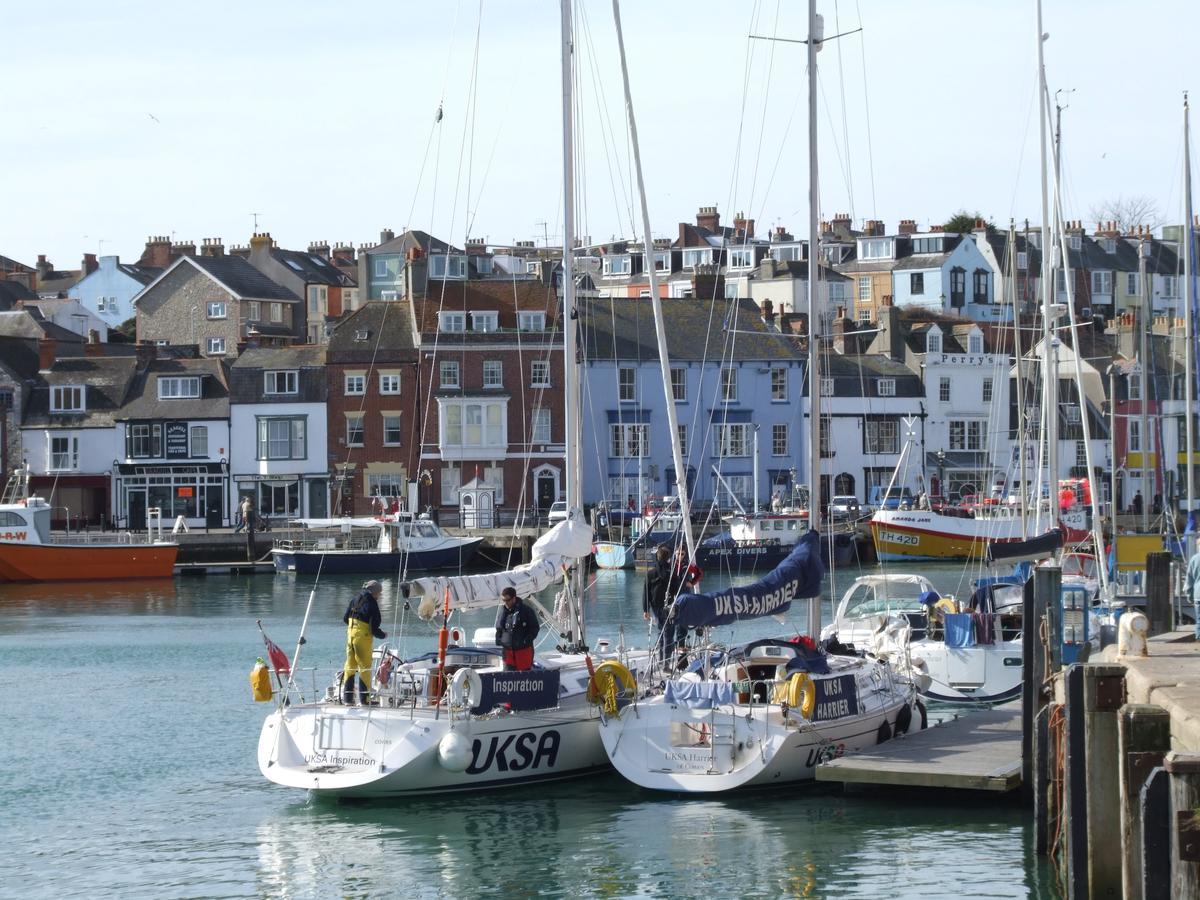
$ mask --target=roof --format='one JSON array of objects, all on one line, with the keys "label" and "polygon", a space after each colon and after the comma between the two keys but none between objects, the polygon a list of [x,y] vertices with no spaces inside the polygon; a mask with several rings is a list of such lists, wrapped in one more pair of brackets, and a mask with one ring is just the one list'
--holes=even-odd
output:
[{"label": "roof", "polygon": [[316,254],[306,252],[274,248],[271,252],[271,256],[298,276],[307,284],[323,284],[335,286],[354,286],[357,281],[345,270],[341,269],[329,260]]},{"label": "roof", "polygon": [[20,282],[8,280],[0,280],[0,311],[10,310],[18,301],[37,298],[36,294]]},{"label": "roof", "polygon": [[247,348],[231,366],[235,369],[257,368],[266,369],[280,369],[318,367],[325,365],[326,348],[321,345],[302,345],[293,347],[269,348]]},{"label": "roof", "polygon": [[162,267],[145,266],[134,264],[122,264],[118,263],[117,268],[125,274],[145,285],[150,283],[163,273]]},{"label": "roof", "polygon": [[[22,426],[110,427],[115,423],[136,373],[137,361],[134,357],[77,357],[57,360],[49,371],[43,374],[44,381],[32,389]],[[86,384],[86,411],[82,414],[50,413],[50,391],[52,386]]]},{"label": "roof", "polygon": [[393,351],[400,350],[414,351],[411,317],[407,304],[388,301],[372,301],[342,318],[329,338],[327,346],[330,362],[367,362],[376,357],[390,359]]},{"label": "roof", "polygon": [[[200,359],[155,359],[147,369],[137,373],[128,392],[128,399],[119,413],[120,419],[182,419],[229,418],[229,393],[221,363],[218,359],[204,358]],[[158,382],[162,377],[199,376],[201,396],[197,398],[160,400],[158,396]]]},{"label": "roof", "polygon": [[426,296],[412,301],[420,333],[429,334],[438,332],[438,311],[496,311],[498,315],[498,327],[502,329],[516,329],[518,312],[545,312],[547,316],[547,328],[552,327],[557,318],[558,296],[555,288],[541,280],[519,280],[499,279],[455,282],[431,281]]},{"label": "roof", "polygon": [[426,254],[437,253],[461,253],[462,251],[423,231],[417,230],[409,230],[390,240],[365,251],[370,254],[383,253],[395,253],[404,254],[410,249],[420,247]]},{"label": "roof", "polygon": [[29,380],[36,379],[40,365],[39,355],[35,343],[29,339],[16,337],[0,336],[0,365],[18,379]]},{"label": "roof", "polygon": [[0,336],[8,336],[38,339],[49,338],[61,341],[82,343],[84,339],[81,335],[47,320],[35,306],[0,313]]},{"label": "roof", "polygon": [[289,290],[272,280],[255,268],[246,260],[238,256],[222,256],[218,257],[183,257],[176,265],[190,263],[203,271],[220,283],[239,299],[268,300],[272,301],[299,302],[299,298]]},{"label": "roof", "polygon": [[[708,301],[689,298],[671,298],[661,300],[669,357],[677,361],[710,360],[798,360],[799,354],[793,339],[769,328],[762,320],[758,305],[750,298]],[[651,302],[640,298],[590,298],[581,302],[584,332],[583,341],[586,357],[591,360],[626,360],[649,361],[659,357]]]}]

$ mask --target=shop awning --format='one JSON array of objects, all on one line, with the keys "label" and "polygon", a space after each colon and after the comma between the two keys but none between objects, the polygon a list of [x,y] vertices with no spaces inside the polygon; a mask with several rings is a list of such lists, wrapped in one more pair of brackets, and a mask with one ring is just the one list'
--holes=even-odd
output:
[{"label": "shop awning", "polygon": [[169,464],[118,464],[118,474],[125,476],[152,475],[156,476],[177,475],[223,474],[227,473],[227,463],[215,463]]}]

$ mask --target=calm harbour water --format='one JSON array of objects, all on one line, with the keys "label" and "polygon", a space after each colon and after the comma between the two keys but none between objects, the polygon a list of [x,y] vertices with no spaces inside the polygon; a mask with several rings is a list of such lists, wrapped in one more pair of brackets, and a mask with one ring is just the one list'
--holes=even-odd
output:
[{"label": "calm harbour water", "polygon": [[[1055,897],[1051,873],[1032,852],[1032,832],[1025,811],[968,797],[852,794],[807,786],[714,798],[667,797],[636,789],[613,775],[495,794],[360,805],[321,802],[265,782],[254,761],[257,736],[268,706],[252,704],[247,674],[263,647],[254,620],[291,654],[313,581],[284,576],[214,577],[139,584],[0,585],[0,678],[6,686],[0,795],[0,894],[13,896],[341,896],[872,897]],[[617,638],[617,622],[628,622],[627,642],[645,644],[640,611],[641,577],[631,572],[599,573],[588,601],[591,638]],[[301,667],[340,668],[344,630],[340,614],[361,580],[341,577],[320,582]],[[410,617],[405,650],[413,652],[435,646],[435,629]],[[939,588],[961,589],[959,567],[928,567]],[[385,580],[384,629],[394,633],[393,579]],[[737,633],[740,638],[782,631],[779,623],[769,619]],[[474,613],[466,626],[490,625],[491,613]],[[804,622],[804,604],[795,604],[788,622]],[[851,579],[839,573],[839,591]]]}]

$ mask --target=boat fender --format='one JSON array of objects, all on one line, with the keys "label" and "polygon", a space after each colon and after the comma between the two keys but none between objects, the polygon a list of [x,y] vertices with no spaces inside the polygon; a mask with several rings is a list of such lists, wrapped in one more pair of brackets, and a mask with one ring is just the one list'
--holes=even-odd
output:
[{"label": "boat fender", "polygon": [[892,735],[892,730],[886,718],[881,723],[877,731],[877,744],[882,744],[891,739]]},{"label": "boat fender", "polygon": [[479,704],[482,698],[482,681],[480,675],[473,668],[465,667],[457,670],[452,677],[449,690],[451,705],[460,708],[470,708]]},{"label": "boat fender", "polygon": [[912,722],[912,709],[908,704],[904,704],[899,710],[895,721],[894,730],[896,736],[906,734]]},{"label": "boat fender", "polygon": [[472,756],[471,742],[457,731],[450,731],[441,738],[438,744],[438,758],[442,767],[451,772],[464,772],[470,764]]},{"label": "boat fender", "polygon": [[250,680],[254,701],[259,702],[271,701],[273,694],[270,679],[270,673],[263,659],[259,656],[250,674]]},{"label": "boat fender", "polygon": [[917,700],[916,704],[920,717],[920,729],[925,730],[928,726],[928,719],[926,707],[921,700]]},{"label": "boat fender", "polygon": [[797,672],[776,692],[776,701],[793,709],[798,709],[803,717],[811,720],[815,710],[816,698],[816,691],[815,684],[807,673]]},{"label": "boat fender", "polygon": [[935,603],[934,608],[944,614],[948,613],[953,614],[958,613],[958,606],[956,600],[952,597],[946,596],[941,598]]},{"label": "boat fender", "polygon": [[607,715],[614,715],[619,710],[620,693],[630,697],[636,690],[636,681],[627,667],[615,660],[608,660],[596,667],[594,673],[589,677],[586,696],[589,703],[600,706]]}]

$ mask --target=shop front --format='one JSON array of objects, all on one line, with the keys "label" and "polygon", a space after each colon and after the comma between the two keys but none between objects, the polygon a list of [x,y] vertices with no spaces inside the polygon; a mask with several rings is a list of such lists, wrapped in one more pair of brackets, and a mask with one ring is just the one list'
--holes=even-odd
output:
[{"label": "shop front", "polygon": [[115,514],[118,527],[133,530],[145,529],[148,509],[160,509],[164,526],[172,525],[181,515],[189,528],[218,527],[229,523],[228,485],[229,481],[228,464],[224,462],[183,464],[121,464],[117,466],[115,492]]},{"label": "shop front", "polygon": [[260,516],[268,519],[281,521],[294,518],[323,518],[329,516],[329,474],[324,473],[308,474],[234,475],[236,497],[233,502],[236,507],[242,497],[250,496]]}]

